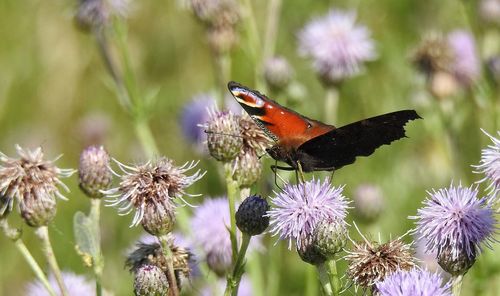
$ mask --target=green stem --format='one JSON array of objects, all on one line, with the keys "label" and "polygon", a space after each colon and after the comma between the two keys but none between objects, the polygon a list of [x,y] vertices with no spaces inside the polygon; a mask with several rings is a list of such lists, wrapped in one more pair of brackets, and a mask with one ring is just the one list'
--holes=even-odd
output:
[{"label": "green stem", "polygon": [[330,283],[333,291],[333,295],[337,296],[338,295],[340,294],[341,287],[341,283],[339,278],[338,275],[336,264],[336,260],[335,259],[331,259],[326,262],[326,265]]},{"label": "green stem", "polygon": [[263,62],[274,55],[276,45],[277,37],[278,32],[280,15],[282,0],[270,0],[268,4],[267,16],[265,37],[264,38],[263,58]]},{"label": "green stem", "polygon": [[42,243],[42,250],[59,286],[61,293],[61,295],[65,296],[69,295],[62,276],[60,269],[58,264],[50,241],[49,234],[47,226],[43,226],[36,228],[35,233],[40,239]]},{"label": "green stem", "polygon": [[159,154],[155,139],[149,126],[147,120],[141,118],[135,119],[135,131],[147,156],[151,158]]},{"label": "green stem", "polygon": [[239,198],[238,187],[237,182],[233,180],[232,175],[232,168],[231,163],[225,163],[224,165],[226,182],[229,207],[230,217],[230,235],[232,250],[232,254],[233,262],[235,262],[237,254],[237,248],[238,244],[237,239],[236,225],[235,216],[235,201],[238,196]]},{"label": "green stem", "polygon": [[318,282],[315,269],[312,265],[307,264],[305,265],[306,273],[306,280],[305,291],[304,295],[317,295],[318,289]]},{"label": "green stem", "polygon": [[220,99],[219,106],[223,108],[225,103],[224,98],[227,91],[227,84],[230,79],[231,71],[231,58],[228,52],[222,53],[215,53],[217,71],[216,75],[218,86],[220,93],[218,97]]},{"label": "green stem", "polygon": [[247,47],[250,50],[254,65],[256,69],[255,74],[255,85],[257,89],[262,89],[263,84],[259,75],[261,72],[259,68],[260,66],[259,61],[261,53],[261,42],[259,36],[257,24],[253,10],[251,0],[242,0],[242,4],[247,14],[244,24],[247,34],[248,38],[248,42]]},{"label": "green stem", "polygon": [[461,292],[461,288],[463,279],[463,275],[460,275],[452,277],[452,294],[455,296],[459,296]]},{"label": "green stem", "polygon": [[89,216],[93,224],[94,228],[93,232],[95,236],[96,243],[95,245],[97,249],[95,257],[93,259],[93,265],[92,263],[96,284],[96,296],[102,296],[102,277],[104,266],[104,260],[102,255],[101,246],[100,220],[100,211],[101,199],[97,198],[91,198],[91,206]]},{"label": "green stem", "polygon": [[333,124],[337,121],[337,117],[339,98],[339,94],[338,89],[333,86],[328,86],[326,89],[325,99],[324,106],[324,118],[327,123]]},{"label": "green stem", "polygon": [[179,290],[177,285],[177,281],[175,275],[173,263],[173,255],[171,251],[168,236],[164,235],[158,237],[160,241],[167,266],[167,278],[169,283],[169,287],[171,292],[172,293],[168,295],[178,296],[179,294]]},{"label": "green stem", "polygon": [[327,264],[326,262],[320,264],[316,266],[319,275],[319,279],[320,281],[325,295],[330,296],[335,295],[339,295],[337,294],[333,294],[333,292],[328,269]]},{"label": "green stem", "polygon": [[243,234],[242,239],[242,243],[239,250],[236,262],[235,262],[233,270],[232,275],[227,278],[227,283],[225,293],[224,295],[229,296],[227,295],[236,296],[238,293],[239,284],[244,271],[244,266],[245,264],[244,259],[247,251],[251,236],[247,234]]},{"label": "green stem", "polygon": [[15,247],[17,248],[35,274],[38,279],[43,285],[47,291],[51,296],[55,296],[57,295],[53,289],[43,271],[40,267],[27,248],[20,237],[21,235],[20,230],[11,228],[8,224],[7,220],[1,217],[0,222],[0,226],[7,237],[14,242]]}]

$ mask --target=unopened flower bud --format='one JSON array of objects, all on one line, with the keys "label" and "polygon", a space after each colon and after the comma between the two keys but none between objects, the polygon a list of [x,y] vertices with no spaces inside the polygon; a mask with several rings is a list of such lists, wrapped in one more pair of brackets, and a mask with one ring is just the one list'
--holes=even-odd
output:
[{"label": "unopened flower bud", "polygon": [[30,194],[25,196],[24,200],[20,204],[21,215],[24,220],[29,226],[34,227],[46,226],[52,221],[56,214],[56,202],[55,197],[51,196],[47,196],[43,198],[38,197]]},{"label": "unopened flower bud", "polygon": [[293,76],[293,70],[287,60],[283,57],[274,57],[266,60],[264,66],[264,78],[266,82],[271,88],[279,91],[287,87],[291,80]]},{"label": "unopened flower bud", "polygon": [[348,234],[345,222],[341,221],[337,221],[330,219],[325,219],[318,223],[315,228],[313,235],[314,244],[319,252],[328,259],[333,259],[334,256],[342,250],[346,243]]},{"label": "unopened flower bud", "polygon": [[142,226],[146,231],[152,235],[157,236],[165,235],[169,233],[173,230],[175,223],[176,219],[175,214],[175,206],[168,200],[162,200],[155,203],[149,203],[145,204],[143,220],[142,218],[141,222]]},{"label": "unopened flower bud", "polygon": [[211,111],[211,119],[206,123],[207,140],[208,148],[211,156],[220,161],[229,161],[234,159],[240,152],[243,145],[243,140],[240,135],[241,133],[237,117],[231,111]]},{"label": "unopened flower bud", "polygon": [[134,284],[134,292],[136,296],[159,296],[168,294],[168,281],[166,276],[162,269],[154,265],[146,264],[137,269],[135,273]]},{"label": "unopened flower bud", "polygon": [[233,179],[238,183],[240,187],[249,187],[256,183],[261,175],[262,171],[262,164],[259,159],[254,149],[244,149],[233,161]]},{"label": "unopened flower bud", "polygon": [[100,198],[104,195],[100,192],[109,188],[112,181],[112,174],[109,165],[110,158],[106,150],[101,146],[90,146],[83,150],[80,156],[80,160],[78,172],[79,174],[79,186],[86,195],[93,198]]},{"label": "unopened flower bud", "polygon": [[469,256],[465,250],[459,250],[459,254],[453,254],[453,250],[451,246],[447,245],[440,250],[437,257],[439,265],[447,272],[454,276],[461,275],[465,274],[472,266],[475,262],[476,258],[476,252],[473,245],[471,248],[472,253]]},{"label": "unopened flower bud", "polygon": [[297,245],[297,251],[301,259],[305,262],[314,265],[318,265],[324,263],[327,259],[321,252],[318,248],[313,239],[309,238],[305,238],[301,243],[299,247],[299,245]]},{"label": "unopened flower bud", "polygon": [[261,197],[257,195],[251,195],[244,200],[239,207],[235,215],[236,219],[236,223],[241,232],[250,235],[257,235],[262,233],[269,225],[269,217],[265,215],[270,208],[268,203],[266,199]]}]

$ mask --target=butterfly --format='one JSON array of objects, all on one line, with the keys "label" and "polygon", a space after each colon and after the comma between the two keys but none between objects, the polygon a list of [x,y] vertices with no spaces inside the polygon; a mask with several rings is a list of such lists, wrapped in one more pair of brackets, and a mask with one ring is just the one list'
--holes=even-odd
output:
[{"label": "butterfly", "polygon": [[276,161],[287,163],[290,167],[279,166],[275,165],[272,169],[299,170],[303,172],[322,171],[335,171],[347,165],[354,163],[357,156],[369,156],[379,147],[385,144],[389,145],[393,141],[406,137],[404,126],[408,121],[422,118],[413,110],[405,110],[397,111],[361,120],[338,128],[320,121],[311,119],[281,105],[255,90],[232,81],[228,83],[228,89],[236,100],[264,132],[276,143],[265,151]]}]

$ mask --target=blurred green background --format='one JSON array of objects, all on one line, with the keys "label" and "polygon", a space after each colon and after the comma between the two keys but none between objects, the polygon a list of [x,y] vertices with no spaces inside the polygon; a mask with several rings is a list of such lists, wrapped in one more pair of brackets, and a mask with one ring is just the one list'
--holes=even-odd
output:
[{"label": "blurred green background", "polygon": [[[295,70],[295,79],[306,91],[304,98],[294,103],[294,109],[310,118],[321,118],[324,90],[307,60],[297,54],[297,33],[312,17],[324,15],[331,7],[355,9],[358,13],[358,22],[370,28],[377,47],[378,60],[367,64],[366,73],[346,81],[341,88],[337,126],[367,117],[400,109],[414,108],[425,119],[408,124],[409,138],[379,150],[373,155],[335,173],[334,185],[346,184],[346,195],[350,198],[358,184],[369,183],[380,185],[387,206],[376,224],[359,224],[361,230],[384,240],[401,235],[414,225],[407,217],[415,214],[428,189],[448,186],[452,180],[468,185],[483,177],[472,173],[470,165],[479,163],[481,149],[490,143],[479,127],[494,135],[500,128],[499,89],[483,78],[471,92],[462,92],[448,99],[454,101],[455,109],[450,121],[441,119],[439,103],[426,91],[424,78],[413,69],[409,58],[413,49],[428,31],[448,32],[454,29],[472,30],[476,35],[481,54],[487,55],[498,50],[499,27],[482,24],[475,10],[476,0],[467,9],[459,0],[427,1],[313,1],[283,0],[276,51],[287,58]],[[79,30],[73,20],[76,1],[62,0],[45,1],[1,0],[0,8],[0,151],[13,156],[15,143],[32,148],[41,145],[48,159],[64,154],[57,164],[65,168],[77,168],[79,153],[95,137],[99,137],[112,156],[125,163],[135,163],[146,158],[135,134],[133,123],[117,102],[113,88],[92,36]],[[162,153],[180,164],[187,160],[203,158],[200,166],[208,171],[207,176],[189,191],[207,196],[224,195],[224,189],[215,161],[198,155],[181,133],[179,122],[181,109],[194,94],[217,90],[214,64],[203,26],[177,1],[132,1],[128,20],[128,46],[139,89],[144,91],[159,89],[158,99],[148,121]],[[131,216],[119,217],[114,208],[104,207],[102,214],[103,248],[105,259],[104,286],[119,295],[131,295],[133,278],[124,267],[124,253],[144,231],[139,227],[129,228]],[[74,249],[71,218],[77,210],[87,211],[89,204],[87,199],[78,189],[76,176],[66,181],[71,189],[68,201],[58,203],[58,215],[49,228],[60,268],[91,276],[91,270],[84,267]],[[497,295],[500,288],[500,258],[494,255],[500,251],[497,243],[494,250],[486,249],[465,278],[462,295]],[[303,295],[307,268],[294,251],[287,251],[284,243],[273,246],[276,239],[271,237],[266,251],[259,255],[261,262],[267,262],[278,248],[282,249],[281,280],[272,283],[282,295]],[[0,295],[17,295],[34,276],[9,240],[0,234]],[[255,65],[249,55],[246,38],[243,33],[233,54],[231,79],[254,88]],[[36,237],[13,213],[10,218],[12,225],[23,227],[23,238],[39,262],[43,262]],[[263,34],[268,0],[252,1],[260,35]],[[267,165],[262,176],[272,184],[273,176]],[[254,192],[271,195],[269,189],[253,188]],[[267,284],[266,264],[262,263],[262,273]],[[285,104],[287,97],[279,96],[273,98]]]}]

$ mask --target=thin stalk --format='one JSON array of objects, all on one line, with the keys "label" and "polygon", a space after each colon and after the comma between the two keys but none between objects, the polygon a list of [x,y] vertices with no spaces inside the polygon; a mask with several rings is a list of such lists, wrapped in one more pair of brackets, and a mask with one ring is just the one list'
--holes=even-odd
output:
[{"label": "thin stalk", "polygon": [[219,105],[220,107],[224,107],[224,96],[227,92],[227,84],[230,79],[231,73],[231,58],[228,52],[222,53],[214,53],[215,57],[216,66],[217,70],[216,77],[220,94],[221,95],[217,96],[220,100]]},{"label": "thin stalk", "polygon": [[155,139],[149,126],[147,120],[140,118],[135,120],[135,130],[136,134],[140,141],[144,151],[149,158],[159,154]]},{"label": "thin stalk", "polygon": [[96,283],[96,296],[102,296],[102,277],[104,266],[104,260],[102,255],[101,246],[100,218],[100,211],[101,199],[97,198],[91,198],[91,206],[89,216],[94,226],[94,232],[96,243],[96,255],[93,259],[93,270]]},{"label": "thin stalk", "polygon": [[263,84],[260,78],[259,62],[261,54],[261,42],[259,36],[259,34],[254,12],[253,13],[252,2],[249,0],[242,0],[242,4],[247,14],[244,24],[246,30],[248,35],[248,43],[247,48],[249,48],[253,61],[254,65],[256,69],[255,74],[255,81],[257,89],[262,89]]},{"label": "thin stalk", "polygon": [[49,294],[51,296],[55,296],[57,295],[53,289],[43,271],[40,267],[27,248],[20,237],[21,233],[18,229],[14,229],[9,226],[6,219],[2,218],[0,221],[0,226],[7,237],[14,242],[15,247],[17,248],[32,270],[35,274],[38,279],[43,285]]},{"label": "thin stalk", "polygon": [[329,123],[334,124],[337,120],[337,116],[339,100],[339,93],[337,88],[333,86],[328,86],[326,89],[325,99],[324,104],[324,112],[325,112],[323,117],[327,123]]},{"label": "thin stalk", "polygon": [[463,279],[463,275],[460,275],[452,277],[452,294],[455,296],[459,296],[461,292],[461,288]]},{"label": "thin stalk", "polygon": [[341,283],[338,274],[336,265],[336,261],[337,260],[333,259],[326,262],[325,262],[329,279],[330,284],[331,284],[333,295],[337,296],[338,295],[340,294],[341,287]]},{"label": "thin stalk", "polygon": [[278,32],[281,8],[282,0],[270,0],[268,4],[266,28],[264,39],[263,52],[263,63],[267,59],[273,56],[275,51],[276,43]]},{"label": "thin stalk", "polygon": [[165,235],[158,237],[160,241],[162,248],[163,254],[165,258],[167,266],[167,278],[169,283],[169,287],[171,292],[171,295],[176,296],[180,295],[179,294],[179,290],[177,286],[177,281],[175,275],[173,264],[173,255],[170,248],[168,237]]},{"label": "thin stalk", "polygon": [[61,295],[65,296],[69,295],[66,287],[64,283],[62,275],[54,253],[50,240],[49,236],[48,227],[46,226],[43,226],[36,228],[35,233],[40,239],[42,243],[42,250],[59,286],[61,293]]},{"label": "thin stalk", "polygon": [[235,215],[235,201],[238,196],[239,198],[238,187],[237,182],[233,180],[232,175],[232,170],[231,163],[225,163],[224,165],[228,199],[230,216],[230,234],[232,250],[232,254],[233,262],[235,262],[237,254],[237,245],[238,247],[237,237]]},{"label": "thin stalk", "polygon": [[320,281],[325,295],[329,296],[336,295],[339,293],[335,294],[333,292],[328,269],[327,264],[326,262],[316,265],[319,276]]},{"label": "thin stalk", "polygon": [[236,296],[238,293],[239,284],[242,276],[244,272],[244,259],[247,251],[251,236],[247,234],[243,234],[242,239],[242,243],[239,250],[236,262],[235,262],[232,274],[227,280],[226,289],[224,295],[227,296],[231,295],[232,296]]}]

